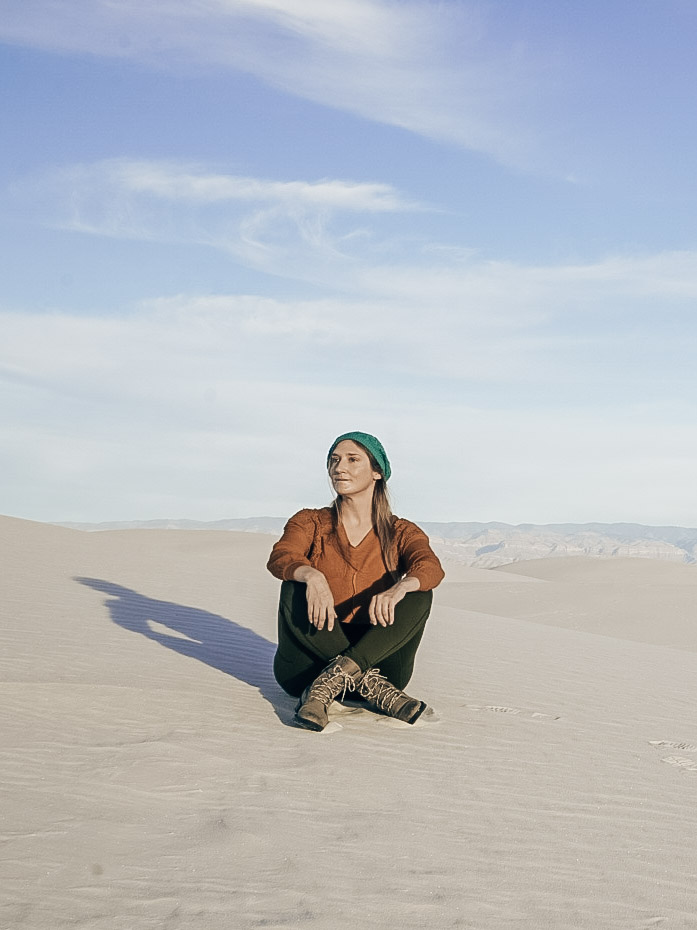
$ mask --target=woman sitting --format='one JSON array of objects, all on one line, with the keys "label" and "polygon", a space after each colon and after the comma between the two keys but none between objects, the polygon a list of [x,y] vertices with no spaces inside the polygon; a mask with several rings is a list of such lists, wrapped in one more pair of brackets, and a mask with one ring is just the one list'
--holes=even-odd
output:
[{"label": "woman sitting", "polygon": [[299,697],[295,718],[302,727],[320,731],[328,724],[328,710],[335,699],[354,691],[373,710],[412,724],[426,711],[428,705],[402,692],[412,676],[415,657],[432,604],[432,591],[445,576],[424,532],[417,525],[392,515],[386,485],[392,471],[385,450],[377,438],[364,432],[349,432],[336,438],[327,457],[328,474],[337,496],[332,507],[302,510],[288,520],[282,538],[274,545],[267,567],[282,582],[278,620],[278,647],[274,661],[274,676],[288,694]]}]

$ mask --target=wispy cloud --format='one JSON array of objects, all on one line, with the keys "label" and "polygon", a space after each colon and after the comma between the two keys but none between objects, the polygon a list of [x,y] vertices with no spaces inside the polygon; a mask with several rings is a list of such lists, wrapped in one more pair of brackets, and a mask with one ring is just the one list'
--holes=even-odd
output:
[{"label": "wispy cloud", "polygon": [[171,162],[113,159],[91,164],[73,165],[16,182],[9,196],[23,217],[63,229],[118,238],[206,245],[228,253],[247,264],[274,274],[342,285],[336,277],[338,264],[373,247],[364,234],[363,218],[400,213],[423,212],[427,207],[409,200],[390,185],[333,179],[279,181],[211,172],[199,166]]},{"label": "wispy cloud", "polygon": [[482,6],[471,3],[443,4],[373,0],[202,0],[194,4],[186,0],[122,0],[117,4],[104,0],[26,0],[1,14],[0,40],[83,54],[135,59],[157,67],[194,67],[243,70],[286,92],[430,137],[485,152],[505,161],[530,163],[531,136],[523,118],[543,92],[538,68],[523,46],[508,47],[489,33]]},{"label": "wispy cloud", "polygon": [[85,175],[90,172],[96,185],[109,181],[115,188],[135,193],[148,194],[170,201],[181,201],[197,204],[210,204],[231,201],[262,202],[285,204],[290,208],[311,207],[321,209],[336,209],[354,212],[390,212],[417,208],[417,204],[410,204],[398,195],[394,188],[387,184],[349,182],[340,180],[300,181],[278,181],[222,174],[213,174],[201,168],[183,166],[173,163],[115,160],[90,168],[72,169]]},{"label": "wispy cloud", "polygon": [[618,313],[627,307],[627,298],[634,299],[633,308],[640,309],[642,300],[659,297],[675,305],[697,298],[697,252],[685,250],[649,254],[612,256],[595,262],[534,265],[500,261],[482,261],[476,254],[463,261],[445,259],[404,267],[373,265],[363,269],[363,285],[371,292],[419,302],[430,300],[441,305],[462,306],[467,297],[474,298],[491,311],[510,305],[517,307],[518,313],[526,309],[525,323],[574,311],[599,310],[599,299],[606,313]]}]

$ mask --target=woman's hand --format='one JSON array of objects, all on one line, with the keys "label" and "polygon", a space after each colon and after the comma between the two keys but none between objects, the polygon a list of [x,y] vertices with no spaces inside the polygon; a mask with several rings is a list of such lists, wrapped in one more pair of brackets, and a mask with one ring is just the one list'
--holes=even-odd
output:
[{"label": "woman's hand", "polygon": [[418,579],[410,576],[406,576],[395,585],[386,591],[376,595],[370,601],[369,612],[371,625],[379,625],[385,627],[393,625],[395,617],[395,607],[405,596],[410,591],[420,590],[420,583]]},{"label": "woman's hand", "polygon": [[306,583],[306,594],[308,606],[308,621],[321,631],[325,626],[329,631],[333,630],[335,620],[337,616],[334,606],[334,600],[331,590],[324,574],[311,566],[303,565],[294,572],[294,580]]}]

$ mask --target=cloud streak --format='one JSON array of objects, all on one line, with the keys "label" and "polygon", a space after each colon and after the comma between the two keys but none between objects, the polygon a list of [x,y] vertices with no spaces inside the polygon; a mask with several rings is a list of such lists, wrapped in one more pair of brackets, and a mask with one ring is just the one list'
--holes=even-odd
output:
[{"label": "cloud streak", "polygon": [[[211,172],[186,163],[112,159],[91,164],[72,165],[14,183],[6,202],[19,218],[52,227],[86,234],[148,242],[190,244],[214,248],[253,268],[276,276],[352,289],[356,261],[370,254],[375,247],[375,235],[366,225],[384,217],[422,214],[431,208],[405,198],[392,185],[332,179],[314,181],[265,179]],[[382,247],[389,250],[389,243],[383,238]]]},{"label": "cloud streak", "polygon": [[15,183],[9,197],[25,219],[32,209],[36,221],[64,229],[125,239],[202,244],[228,252],[255,267],[263,267],[278,274],[289,273],[294,266],[301,277],[303,267],[313,278],[318,270],[300,261],[300,248],[307,248],[329,260],[360,244],[362,236],[355,226],[335,231],[331,226],[335,219],[424,211],[426,207],[402,197],[391,185],[330,179],[315,181],[282,181],[216,173],[181,163],[112,159],[96,163],[70,166]]},{"label": "cloud streak", "polygon": [[138,60],[157,68],[196,68],[245,71],[285,92],[432,138],[490,154],[506,162],[529,161],[533,141],[521,115],[541,93],[538,69],[521,46],[510,48],[490,36],[481,8],[473,4],[392,3],[379,0],[201,0],[195,4],[185,0],[122,0],[117,4],[102,0],[27,0],[2,14],[0,40],[72,53]]},{"label": "cloud streak", "polygon": [[174,163],[115,160],[93,166],[74,170],[75,181],[79,181],[79,172],[87,180],[91,179],[95,185],[110,184],[114,189],[138,194],[149,195],[170,201],[204,205],[231,201],[264,202],[287,205],[290,209],[297,208],[335,209],[353,212],[389,212],[418,209],[417,205],[402,199],[392,187],[386,184],[349,182],[335,179],[312,182],[300,181],[278,181],[249,177],[210,173],[201,168],[190,168]]}]

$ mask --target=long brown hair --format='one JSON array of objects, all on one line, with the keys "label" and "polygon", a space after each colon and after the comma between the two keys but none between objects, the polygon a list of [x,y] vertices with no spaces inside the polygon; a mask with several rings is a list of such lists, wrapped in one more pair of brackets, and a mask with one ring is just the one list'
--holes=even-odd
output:
[{"label": "long brown hair", "polygon": [[[394,551],[394,520],[388,491],[382,470],[369,450],[359,442],[353,440],[368,456],[372,470],[379,473],[382,477],[374,485],[371,516],[373,525],[379,540],[384,563],[392,576],[397,580],[397,563]],[[331,508],[335,528],[338,527],[341,511],[341,495],[337,494]]]}]

